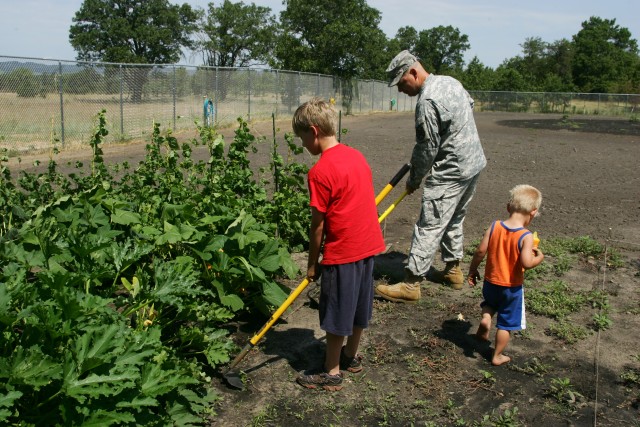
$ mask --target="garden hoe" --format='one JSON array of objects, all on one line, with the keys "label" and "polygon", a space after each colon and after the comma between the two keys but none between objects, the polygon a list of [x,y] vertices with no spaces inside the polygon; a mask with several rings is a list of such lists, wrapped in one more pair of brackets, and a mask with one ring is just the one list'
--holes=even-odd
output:
[{"label": "garden hoe", "polygon": [[[309,278],[305,278],[292,292],[289,296],[275,312],[259,331],[253,336],[231,363],[223,375],[228,385],[234,388],[244,390],[244,384],[239,372],[233,370],[248,353],[253,348],[300,294],[303,292],[310,282]],[[393,178],[376,198],[376,205],[378,205],[407,172],[410,168],[410,164],[405,164],[402,168]],[[401,201],[407,194],[406,190],[379,218],[379,223],[381,223]]]}]

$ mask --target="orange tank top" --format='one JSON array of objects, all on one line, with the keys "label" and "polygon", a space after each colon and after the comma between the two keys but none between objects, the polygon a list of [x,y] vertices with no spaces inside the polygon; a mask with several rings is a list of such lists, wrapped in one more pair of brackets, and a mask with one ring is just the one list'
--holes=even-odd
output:
[{"label": "orange tank top", "polygon": [[491,227],[487,252],[487,256],[484,279],[489,282],[495,285],[510,287],[521,286],[524,281],[524,269],[520,261],[520,253],[524,236],[531,233],[525,228],[521,228],[511,229],[505,226],[502,221],[495,221]]}]

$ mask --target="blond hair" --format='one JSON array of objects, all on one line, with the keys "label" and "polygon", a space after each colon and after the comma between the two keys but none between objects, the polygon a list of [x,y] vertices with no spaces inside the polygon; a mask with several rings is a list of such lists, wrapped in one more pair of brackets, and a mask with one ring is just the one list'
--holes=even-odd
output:
[{"label": "blond hair", "polygon": [[540,208],[542,200],[542,195],[540,191],[533,186],[522,184],[514,187],[510,192],[510,197],[508,205],[512,211],[523,213],[529,213]]},{"label": "blond hair", "polygon": [[314,97],[298,107],[292,119],[292,126],[294,133],[299,137],[301,133],[308,132],[311,126],[317,126],[320,136],[330,137],[336,135],[336,121],[337,115],[335,110],[331,104],[318,97]]}]

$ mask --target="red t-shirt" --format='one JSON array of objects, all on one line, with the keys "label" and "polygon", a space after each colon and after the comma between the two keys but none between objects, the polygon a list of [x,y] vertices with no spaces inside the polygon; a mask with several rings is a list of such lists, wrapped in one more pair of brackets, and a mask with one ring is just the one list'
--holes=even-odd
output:
[{"label": "red t-shirt", "polygon": [[320,159],[308,172],[308,182],[310,194],[310,205],[325,214],[324,227],[324,249],[322,263],[327,265],[351,263],[382,252],[385,246],[378,220],[371,169],[363,155],[357,150],[342,144],[338,144],[322,153]]}]

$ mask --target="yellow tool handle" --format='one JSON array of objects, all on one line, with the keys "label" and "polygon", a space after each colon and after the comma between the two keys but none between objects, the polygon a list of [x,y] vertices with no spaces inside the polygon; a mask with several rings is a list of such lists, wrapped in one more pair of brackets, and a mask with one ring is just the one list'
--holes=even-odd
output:
[{"label": "yellow tool handle", "polygon": [[378,195],[375,199],[376,206],[378,205],[406,174],[410,169],[411,166],[409,162],[402,167]]},{"label": "yellow tool handle", "polygon": [[408,195],[408,192],[405,190],[398,199],[395,200],[387,209],[384,213],[380,215],[379,219],[379,223],[381,223],[395,208],[403,199],[404,197]]},{"label": "yellow tool handle", "polygon": [[308,285],[309,283],[309,279],[305,278],[276,311],[272,315],[271,317],[258,333],[257,332],[250,341],[251,345],[256,345],[257,343],[282,314]]}]

